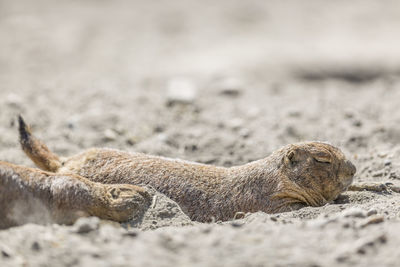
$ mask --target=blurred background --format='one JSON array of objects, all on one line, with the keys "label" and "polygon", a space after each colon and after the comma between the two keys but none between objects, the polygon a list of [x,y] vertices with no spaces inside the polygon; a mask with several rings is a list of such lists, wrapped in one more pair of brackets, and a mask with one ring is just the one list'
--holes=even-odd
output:
[{"label": "blurred background", "polygon": [[361,1],[289,1],[233,0],[213,1],[175,0],[171,1],[41,0],[0,0],[0,159],[29,164],[17,147],[15,116],[22,113],[38,135],[47,141],[52,149],[65,156],[91,146],[107,146],[189,159],[228,166],[245,162],[262,157],[284,144],[306,140],[324,140],[340,146],[354,156],[380,146],[389,148],[400,141],[399,87],[400,61],[400,5],[398,1],[365,0]]},{"label": "blurred background", "polygon": [[183,74],[210,74],[239,71],[259,72],[265,75],[271,71],[277,72],[290,65],[300,68],[307,64],[329,63],[338,67],[348,64],[358,64],[372,70],[382,68],[393,70],[397,67],[400,54],[398,47],[399,39],[400,7],[397,1],[341,1],[337,2],[323,1],[238,1],[234,0],[224,1],[128,1],[120,0],[116,1],[96,0],[55,1],[2,0],[0,4],[1,28],[1,57],[2,75],[7,76],[11,83],[16,83],[24,75],[55,79],[79,78],[79,74],[91,74],[91,80],[97,80],[101,75],[117,77],[128,82],[138,77]]}]

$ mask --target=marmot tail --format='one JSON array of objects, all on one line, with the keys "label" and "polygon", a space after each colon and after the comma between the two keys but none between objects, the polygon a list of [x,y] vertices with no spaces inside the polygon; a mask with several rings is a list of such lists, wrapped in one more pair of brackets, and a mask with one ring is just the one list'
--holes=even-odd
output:
[{"label": "marmot tail", "polygon": [[41,141],[32,135],[30,127],[26,124],[22,116],[18,116],[19,128],[19,140],[22,148],[25,153],[39,168],[44,170],[53,172],[57,172],[61,165],[61,160],[57,155],[50,151],[48,147]]}]

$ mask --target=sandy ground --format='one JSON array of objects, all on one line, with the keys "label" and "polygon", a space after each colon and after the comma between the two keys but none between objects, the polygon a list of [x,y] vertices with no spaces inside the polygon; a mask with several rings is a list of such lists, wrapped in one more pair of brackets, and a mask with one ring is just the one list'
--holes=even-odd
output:
[{"label": "sandy ground", "polygon": [[[56,1],[0,0],[0,160],[33,166],[19,149],[16,132],[16,114],[23,114],[34,130],[55,152],[66,156],[93,146],[103,146],[166,156],[225,166],[241,164],[264,157],[285,144],[306,140],[327,141],[342,148],[358,168],[354,183],[369,182],[400,184],[400,49],[400,5],[395,1],[239,1]],[[143,220],[123,227],[111,222],[100,222],[97,218],[82,219],[72,226],[30,224],[0,231],[0,266],[337,266],[398,266],[400,239],[400,194],[387,190],[380,192],[346,192],[330,205],[274,215],[259,213],[246,215],[244,219],[222,223],[202,224],[191,222],[175,203],[160,195]]]}]

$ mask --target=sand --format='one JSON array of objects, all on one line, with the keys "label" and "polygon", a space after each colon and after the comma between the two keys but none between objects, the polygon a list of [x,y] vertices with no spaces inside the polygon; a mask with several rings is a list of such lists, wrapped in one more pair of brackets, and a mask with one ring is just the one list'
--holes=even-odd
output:
[{"label": "sand", "polygon": [[[224,166],[243,164],[266,156],[283,145],[306,140],[327,141],[341,148],[357,167],[355,182],[390,183],[400,187],[400,54],[399,50],[400,8],[396,1],[358,1],[346,2],[306,1],[167,1],[55,1],[0,0],[0,160],[30,166],[34,166],[18,147],[16,117],[21,113],[39,136],[59,155],[67,156],[94,146],[142,152]],[[400,194],[389,189],[378,192],[344,192],[334,203],[318,208],[307,207],[298,211],[272,215],[262,213],[248,214],[241,220],[203,224],[190,221],[177,204],[158,193],[152,206],[140,220],[123,225],[84,217],[71,226],[29,224],[0,231],[0,266],[397,266],[399,257]]]}]

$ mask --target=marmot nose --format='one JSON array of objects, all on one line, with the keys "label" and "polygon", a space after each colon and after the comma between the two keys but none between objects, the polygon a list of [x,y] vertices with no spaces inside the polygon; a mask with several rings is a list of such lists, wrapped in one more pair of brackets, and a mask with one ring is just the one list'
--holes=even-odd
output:
[{"label": "marmot nose", "polygon": [[356,168],[352,162],[348,160],[346,160],[346,164],[348,167],[349,174],[352,176],[356,173]]}]

